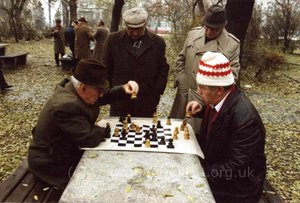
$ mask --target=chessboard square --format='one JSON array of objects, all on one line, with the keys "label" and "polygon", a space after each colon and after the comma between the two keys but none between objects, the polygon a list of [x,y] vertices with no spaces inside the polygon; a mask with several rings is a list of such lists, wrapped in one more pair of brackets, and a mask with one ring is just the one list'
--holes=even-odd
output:
[{"label": "chessboard square", "polygon": [[133,134],[129,133],[127,137],[130,138],[134,138],[135,136],[135,134]]},{"label": "chessboard square", "polygon": [[166,133],[163,135],[168,136],[172,136],[172,134]]},{"label": "chessboard square", "polygon": [[153,148],[158,148],[158,143],[154,144],[150,144],[150,147]]},{"label": "chessboard square", "polygon": [[147,125],[143,124],[143,128],[150,128],[150,125]]},{"label": "chessboard square", "polygon": [[157,130],[157,133],[164,133],[164,131],[162,130]]},{"label": "chessboard square", "polygon": [[135,137],[135,140],[138,141],[142,141],[143,139],[143,137]]},{"label": "chessboard square", "polygon": [[164,131],[166,132],[170,132],[172,130],[169,128],[165,128]]},{"label": "chessboard square", "polygon": [[136,135],[142,135],[142,132],[138,132],[140,133],[136,133]]},{"label": "chessboard square", "polygon": [[123,127],[123,124],[117,124],[116,127]]},{"label": "chessboard square", "polygon": [[127,140],[127,144],[134,144],[135,141],[133,140]]},{"label": "chessboard square", "polygon": [[129,130],[129,135],[131,133],[135,133],[135,130]]},{"label": "chessboard square", "polygon": [[126,144],[127,140],[127,139],[123,140],[118,140],[120,141],[117,143],[121,144],[119,143],[123,144]]},{"label": "chessboard square", "polygon": [[142,147],[142,143],[138,143],[136,144],[135,142],[134,147]]},{"label": "chessboard square", "polygon": [[126,146],[126,143],[118,143],[118,146]]},{"label": "chessboard square", "polygon": [[133,143],[138,144],[143,144],[143,140],[135,140],[135,142]]},{"label": "chessboard square", "polygon": [[111,142],[118,142],[119,141],[119,137],[112,137],[111,140]]}]

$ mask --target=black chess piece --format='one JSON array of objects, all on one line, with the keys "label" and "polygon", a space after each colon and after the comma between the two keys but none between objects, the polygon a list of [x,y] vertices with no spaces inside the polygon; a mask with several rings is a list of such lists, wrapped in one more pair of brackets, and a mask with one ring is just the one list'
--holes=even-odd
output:
[{"label": "black chess piece", "polygon": [[165,137],[162,137],[159,142],[160,145],[165,145],[166,144],[165,139]]},{"label": "black chess piece", "polygon": [[155,132],[151,133],[151,141],[157,141],[157,134],[158,133]]},{"label": "black chess piece", "polygon": [[169,144],[168,142],[167,148],[175,148],[174,144],[173,143],[173,139],[169,139]]},{"label": "black chess piece", "polygon": [[111,136],[111,130],[110,123],[106,123],[105,134],[104,138],[105,137],[106,138],[110,138]]},{"label": "black chess piece", "polygon": [[119,122],[123,123],[123,121],[124,121],[126,117],[124,116],[120,116],[119,118]]},{"label": "black chess piece", "polygon": [[131,115],[129,113],[127,116],[127,122],[130,123],[131,123]]},{"label": "black chess piece", "polygon": [[145,140],[148,139],[150,139],[150,132],[149,131],[145,131],[145,135],[144,136]]},{"label": "black chess piece", "polygon": [[123,129],[121,133],[121,135],[120,139],[122,140],[126,140],[126,137],[127,133],[126,129]]},{"label": "black chess piece", "polygon": [[161,121],[159,120],[158,119],[157,126],[155,127],[159,128],[163,128],[162,124],[161,126]]}]

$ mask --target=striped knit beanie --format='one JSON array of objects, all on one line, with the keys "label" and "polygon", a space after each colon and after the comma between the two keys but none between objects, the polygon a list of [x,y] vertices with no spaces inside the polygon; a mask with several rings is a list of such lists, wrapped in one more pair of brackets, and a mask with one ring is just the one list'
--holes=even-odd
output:
[{"label": "striped knit beanie", "polygon": [[233,84],[234,82],[234,78],[230,65],[229,61],[223,54],[216,52],[211,52],[207,51],[201,58],[199,65],[199,69],[196,77],[197,83],[200,85],[213,86],[228,86]]}]

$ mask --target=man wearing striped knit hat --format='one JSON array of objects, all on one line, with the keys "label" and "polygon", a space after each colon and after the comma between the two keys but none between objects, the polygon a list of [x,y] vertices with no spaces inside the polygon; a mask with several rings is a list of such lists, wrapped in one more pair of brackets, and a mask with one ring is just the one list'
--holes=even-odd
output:
[{"label": "man wearing striped knit hat", "polygon": [[228,60],[223,54],[216,52],[206,52],[202,57],[199,66],[198,72],[196,78],[198,87],[197,92],[203,99],[206,104],[203,108],[197,101],[192,101],[187,104],[186,111],[191,111],[193,116],[203,116],[203,121],[200,134],[197,138],[205,157],[201,162],[211,189],[217,202],[258,202],[262,193],[264,180],[266,173],[266,160],[264,152],[265,138],[265,129],[257,110],[246,96],[234,83],[234,77]]}]

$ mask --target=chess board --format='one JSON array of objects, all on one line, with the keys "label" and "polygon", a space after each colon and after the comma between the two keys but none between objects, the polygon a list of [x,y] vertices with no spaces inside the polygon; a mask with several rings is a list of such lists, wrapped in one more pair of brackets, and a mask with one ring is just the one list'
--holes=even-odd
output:
[{"label": "chess board", "polygon": [[[133,151],[149,151],[153,152],[176,153],[180,153],[193,154],[197,155],[202,158],[204,158],[203,153],[198,143],[191,126],[187,124],[188,130],[189,128],[190,139],[186,140],[184,137],[184,131],[179,131],[178,139],[173,139],[173,133],[176,127],[180,128],[183,120],[172,120],[171,125],[167,125],[167,120],[162,118],[161,122],[162,128],[157,128],[156,131],[157,136],[157,140],[152,140],[150,135],[150,146],[146,147],[145,144],[145,135],[147,131],[151,132],[151,128],[154,124],[151,118],[132,118],[132,122],[141,127],[140,133],[134,131],[130,129],[130,123],[128,123],[128,133],[122,139],[121,130],[124,127],[117,117],[113,117],[102,120],[97,124],[104,128],[109,121],[111,128],[111,136],[94,148],[80,148],[86,150],[111,150],[116,151],[120,150]],[[119,135],[115,138],[114,133],[115,128],[119,128]],[[160,144],[161,140],[164,136],[165,144]],[[173,147],[168,147],[171,138]]]},{"label": "chess board", "polygon": [[[175,146],[173,142],[172,132],[171,131],[171,127],[158,127],[158,129],[156,124],[152,124],[152,126],[144,124],[141,127],[140,132],[136,132],[136,131],[129,128],[129,132],[126,136],[122,136],[121,134],[123,127],[123,123],[118,123],[115,128],[119,128],[119,132],[117,136],[113,134],[112,133],[110,141],[112,145],[120,147],[145,147],[146,138],[148,133],[150,142],[149,148],[171,149],[175,148]],[[153,136],[153,132],[151,132],[151,128],[155,128],[157,129],[154,131],[156,131],[156,136]],[[169,143],[172,142],[172,144]]]}]

